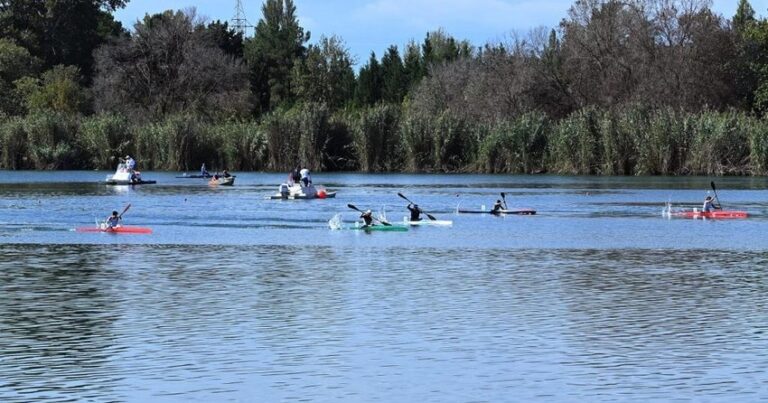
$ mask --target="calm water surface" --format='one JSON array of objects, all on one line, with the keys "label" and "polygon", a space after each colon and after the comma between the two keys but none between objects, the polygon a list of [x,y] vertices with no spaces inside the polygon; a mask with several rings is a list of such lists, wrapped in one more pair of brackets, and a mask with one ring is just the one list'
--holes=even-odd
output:
[{"label": "calm water surface", "polygon": [[[159,184],[133,188],[99,185],[106,172],[4,172],[0,188],[0,402],[57,401],[236,401],[453,402],[548,401],[752,401],[768,399],[768,272],[768,179],[717,178],[718,196],[727,208],[748,210],[750,219],[729,221],[667,219],[661,215],[666,202],[678,208],[700,207],[712,178],[617,178],[469,175],[391,175],[315,174],[315,182],[339,192],[336,199],[309,201],[265,201],[284,178],[283,174],[242,173],[233,188],[211,188],[202,180],[178,179],[171,173],[143,173]],[[329,229],[328,220],[338,213],[347,227],[359,216],[347,204],[382,212],[393,222],[406,214],[400,191],[439,218],[454,221],[452,228],[418,227],[404,233],[369,233]],[[72,229],[87,226],[130,203],[125,224],[153,227],[153,235],[84,234]],[[503,191],[510,207],[535,207],[537,216],[455,215],[456,208],[490,207]]]}]

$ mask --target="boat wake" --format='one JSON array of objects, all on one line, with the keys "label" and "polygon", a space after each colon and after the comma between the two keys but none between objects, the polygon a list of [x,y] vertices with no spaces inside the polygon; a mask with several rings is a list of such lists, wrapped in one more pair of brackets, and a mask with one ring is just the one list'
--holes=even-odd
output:
[{"label": "boat wake", "polygon": [[339,230],[343,229],[343,222],[341,218],[341,214],[340,213],[335,215],[328,221],[329,228],[332,230]]}]

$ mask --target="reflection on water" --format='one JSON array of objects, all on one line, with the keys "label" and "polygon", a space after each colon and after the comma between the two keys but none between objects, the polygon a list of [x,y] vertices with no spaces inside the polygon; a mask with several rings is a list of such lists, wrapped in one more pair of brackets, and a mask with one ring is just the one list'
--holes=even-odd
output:
[{"label": "reflection on water", "polygon": [[752,251],[621,249],[554,249],[396,248],[307,246],[81,245],[1,245],[0,252],[0,398],[3,402],[70,401],[419,401],[636,400],[754,401],[768,396],[768,348],[766,308],[768,253]]}]

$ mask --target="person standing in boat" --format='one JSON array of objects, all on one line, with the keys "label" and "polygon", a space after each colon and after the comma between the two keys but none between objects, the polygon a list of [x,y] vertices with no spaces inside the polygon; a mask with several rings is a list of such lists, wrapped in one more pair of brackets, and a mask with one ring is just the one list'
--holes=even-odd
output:
[{"label": "person standing in boat", "polygon": [[107,229],[108,228],[116,228],[121,226],[121,222],[122,218],[119,215],[117,211],[113,211],[110,217],[109,215],[106,220],[105,219]]},{"label": "person standing in boat", "polygon": [[369,209],[367,210],[361,214],[360,218],[362,218],[364,222],[364,227],[374,226],[373,222],[372,211]]},{"label": "person standing in boat", "polygon": [[134,170],[136,165],[136,161],[129,155],[126,155],[125,160],[126,167],[128,171],[132,171]]},{"label": "person standing in boat", "polygon": [[206,168],[205,163],[203,163],[200,170],[200,175],[203,177],[210,177],[210,175]]},{"label": "person standing in boat", "polygon": [[310,171],[306,168],[302,168],[299,173],[300,175],[300,179],[304,186],[304,187],[308,187],[312,182],[311,180]]},{"label": "person standing in boat", "polygon": [[493,207],[491,211],[491,214],[500,214],[502,210],[504,210],[502,201],[501,200],[497,200]]},{"label": "person standing in boat", "polygon": [[420,216],[422,212],[418,205],[410,203],[407,207],[407,208],[410,212],[410,221],[421,221],[421,217]]},{"label": "person standing in boat", "polygon": [[705,199],[702,210],[704,211],[702,212],[711,212],[715,210],[720,208],[720,206],[716,205],[712,196],[707,196]]},{"label": "person standing in boat", "polygon": [[300,166],[296,166],[296,167],[289,175],[289,184],[292,185],[297,183],[300,182],[301,178],[300,173]]}]

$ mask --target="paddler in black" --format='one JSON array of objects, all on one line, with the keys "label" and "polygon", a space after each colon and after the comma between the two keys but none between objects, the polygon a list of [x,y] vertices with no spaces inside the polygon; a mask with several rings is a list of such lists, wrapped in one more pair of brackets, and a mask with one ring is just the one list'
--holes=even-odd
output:
[{"label": "paddler in black", "polygon": [[500,214],[503,209],[503,205],[501,200],[497,200],[493,207],[491,211],[491,214]]},{"label": "paddler in black", "polygon": [[363,219],[366,227],[375,225],[373,223],[372,211],[369,209],[362,213],[360,217],[361,218]]},{"label": "paddler in black", "polygon": [[419,221],[421,220],[420,215],[422,212],[418,205],[413,204],[409,204],[407,207],[410,212],[410,221]]}]

